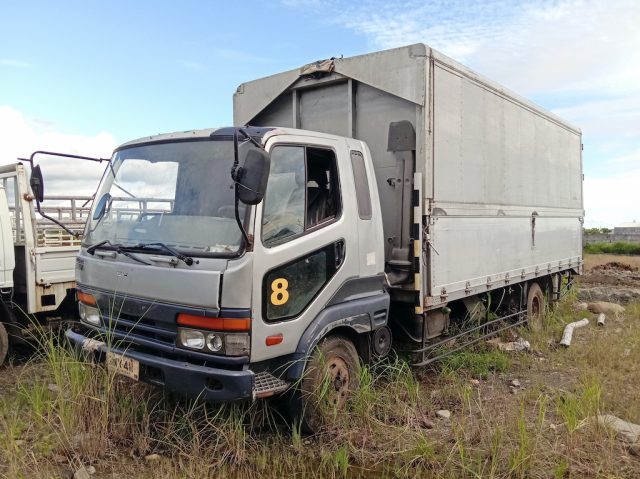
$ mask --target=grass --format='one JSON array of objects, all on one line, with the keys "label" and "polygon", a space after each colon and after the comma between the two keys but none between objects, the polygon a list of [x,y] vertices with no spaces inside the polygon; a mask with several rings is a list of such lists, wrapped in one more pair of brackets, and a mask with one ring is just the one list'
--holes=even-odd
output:
[{"label": "grass", "polygon": [[[504,353],[483,345],[451,355],[433,370],[411,370],[403,360],[394,358],[360,371],[360,387],[347,413],[335,415],[322,434],[308,437],[282,419],[280,411],[268,402],[214,406],[176,400],[151,387],[121,379],[60,347],[54,337],[46,337],[40,355],[26,363],[0,371],[0,477],[59,477],[82,466],[95,465],[99,477],[249,477],[440,477],[445,478],[640,477],[640,461],[627,453],[623,445],[591,420],[597,413],[609,413],[640,424],[640,305],[630,305],[621,319],[611,319],[603,330],[592,326],[578,330],[569,350],[556,347],[563,325],[585,315],[573,310],[571,295],[547,318],[542,331],[519,331],[532,344],[534,353]],[[451,420],[438,419],[433,412],[442,408],[452,411]],[[515,389],[508,385],[517,377],[524,387]],[[150,454],[158,454],[157,460],[144,460]]]},{"label": "grass", "polygon": [[617,242],[613,243],[589,243],[584,246],[584,253],[589,254],[604,254],[627,255],[640,255],[640,244],[636,243]]},{"label": "grass", "polygon": [[446,357],[442,361],[442,369],[445,374],[450,374],[455,372],[464,371],[468,372],[472,377],[482,379],[487,379],[491,374],[496,372],[501,373],[506,372],[509,368],[511,364],[511,360],[508,354],[485,346],[473,350],[465,351]]}]

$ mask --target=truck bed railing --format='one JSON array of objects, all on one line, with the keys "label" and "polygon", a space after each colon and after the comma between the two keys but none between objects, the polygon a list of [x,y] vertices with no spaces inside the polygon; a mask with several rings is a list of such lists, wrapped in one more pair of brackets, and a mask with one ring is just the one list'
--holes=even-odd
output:
[{"label": "truck bed railing", "polygon": [[[41,205],[41,209],[45,214],[54,218],[79,235],[75,237],[50,220],[42,217],[35,211],[36,218],[34,235],[37,247],[46,247],[79,246],[86,221],[89,215],[91,196],[50,195],[45,197],[44,201]],[[24,225],[22,211],[14,205],[9,206],[15,243],[19,244],[24,243]]]},{"label": "truck bed railing", "polygon": [[[69,196],[47,196],[40,207],[45,214],[54,218],[79,235],[75,237],[51,221],[36,213],[37,219],[36,229],[37,235],[37,245],[45,247],[68,246],[80,246],[85,225],[90,213],[90,201],[93,197]],[[112,201],[123,201],[138,206],[130,208],[113,208],[111,212],[118,220],[129,217],[136,218],[143,214],[158,214],[171,212],[175,200],[171,199],[147,198],[136,198],[114,197]],[[166,209],[159,206],[166,204]]]},{"label": "truck bed railing", "polygon": [[[136,217],[142,214],[167,214],[172,212],[174,207],[174,199],[164,198],[138,197],[134,198],[128,197],[113,197],[111,202],[125,202],[131,207],[123,208],[112,208],[111,212],[118,220],[129,217]],[[149,204],[153,205],[151,208]]]},{"label": "truck bed railing", "polygon": [[63,246],[77,246],[79,247],[85,224],[89,216],[91,197],[81,196],[50,196],[45,198],[45,202],[41,206],[41,210],[47,215],[57,220],[79,236],[75,237],[48,219],[42,217],[36,212],[37,220],[36,228],[37,240],[37,245],[46,247]]},{"label": "truck bed railing", "polygon": [[[451,336],[446,336],[442,339],[436,342],[427,345],[419,349],[413,349],[408,352],[418,355],[419,359],[411,365],[414,366],[425,366],[466,348],[483,340],[495,336],[504,331],[526,324],[528,320],[526,310],[521,310],[514,313],[510,314],[486,321],[478,325]],[[446,347],[463,338],[467,340],[452,348]],[[502,326],[496,329],[491,328],[491,326]],[[507,324],[503,324],[506,320]]]},{"label": "truck bed railing", "polygon": [[[25,201],[26,195],[32,195],[23,173],[23,166],[19,164],[0,167],[0,185],[4,188],[9,205],[14,244],[19,246],[25,244],[25,228],[32,229],[36,247],[49,247],[80,246],[85,225],[89,217],[93,196],[65,195],[46,195],[41,205],[41,211],[46,215],[58,221],[77,234],[77,237],[71,234],[52,221],[41,216],[35,209],[34,204]],[[167,198],[127,197],[113,197],[112,202],[122,202],[127,204],[127,208],[114,207],[111,212],[116,219],[137,218],[142,214],[158,214],[172,212],[174,205],[174,199]],[[30,205],[29,209],[24,205]]]}]

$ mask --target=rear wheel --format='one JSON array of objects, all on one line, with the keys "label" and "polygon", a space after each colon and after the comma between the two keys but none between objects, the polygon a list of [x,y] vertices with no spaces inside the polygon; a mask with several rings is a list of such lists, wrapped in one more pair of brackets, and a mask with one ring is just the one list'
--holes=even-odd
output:
[{"label": "rear wheel", "polygon": [[545,310],[545,296],[540,286],[536,283],[531,283],[528,288],[527,305],[527,317],[530,328],[534,330],[540,330],[543,325]]},{"label": "rear wheel", "polygon": [[302,428],[306,433],[314,433],[319,431],[327,419],[344,409],[350,396],[356,391],[359,385],[359,358],[355,347],[351,341],[341,336],[330,336],[319,343],[309,360],[296,398],[297,408],[296,415],[300,419]]},{"label": "rear wheel", "polygon": [[3,364],[6,358],[8,351],[9,344],[8,335],[4,324],[0,322],[0,366]]}]

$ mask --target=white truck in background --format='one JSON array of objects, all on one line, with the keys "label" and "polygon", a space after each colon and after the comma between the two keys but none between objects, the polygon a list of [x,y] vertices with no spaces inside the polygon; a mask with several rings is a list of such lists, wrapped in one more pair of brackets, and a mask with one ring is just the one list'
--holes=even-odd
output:
[{"label": "white truck in background", "polygon": [[331,59],[240,85],[234,98],[234,124],[244,126],[163,134],[131,141],[116,149],[99,188],[75,268],[81,321],[66,333],[71,342],[122,375],[152,383],[185,395],[215,401],[254,399],[286,394],[308,430],[321,426],[323,406],[313,392],[329,382],[329,393],[320,400],[339,408],[358,383],[357,365],[386,355],[393,344],[412,353],[415,365],[424,365],[497,331],[530,321],[539,326],[548,300],[558,300],[562,290],[582,268],[582,193],[581,132],[567,122],[422,44],[349,58]]},{"label": "white truck in background", "polygon": [[[92,197],[87,196],[54,195],[42,196],[42,179],[39,167],[29,170],[25,164],[18,163],[0,166],[0,366],[4,362],[10,345],[30,343],[33,338],[34,329],[44,327],[60,327],[67,320],[75,320],[77,316],[77,305],[75,297],[75,260],[78,252]],[[92,158],[46,152],[51,155],[88,159]],[[35,152],[31,158],[23,161],[33,164]]]}]

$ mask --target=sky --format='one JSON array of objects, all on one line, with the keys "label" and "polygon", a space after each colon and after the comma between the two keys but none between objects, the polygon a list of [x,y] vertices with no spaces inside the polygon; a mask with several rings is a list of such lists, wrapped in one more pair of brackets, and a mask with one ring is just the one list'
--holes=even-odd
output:
[{"label": "sky", "polygon": [[[640,0],[449,1],[341,0],[204,1],[20,1],[0,0],[0,164],[11,163],[39,148],[106,157],[119,143],[150,134],[232,124],[232,94],[240,83],[333,56],[350,56],[421,41],[568,120],[583,130],[585,226],[613,226],[640,218]],[[102,170],[98,164],[50,161],[43,168],[49,193],[93,194]]]}]

